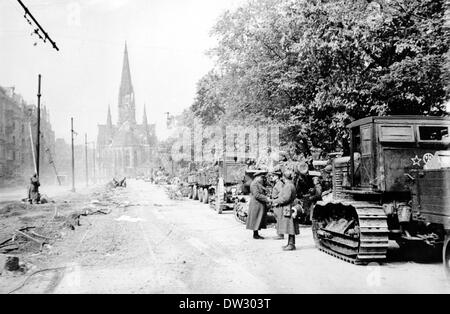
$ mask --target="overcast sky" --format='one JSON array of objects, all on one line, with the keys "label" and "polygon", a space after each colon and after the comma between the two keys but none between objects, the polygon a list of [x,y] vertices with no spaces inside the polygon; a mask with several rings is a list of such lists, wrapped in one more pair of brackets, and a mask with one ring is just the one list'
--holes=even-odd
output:
[{"label": "overcast sky", "polygon": [[[60,48],[60,52],[55,51],[51,46],[30,35],[32,29],[23,16],[23,10],[16,0],[0,0],[0,86],[15,86],[17,92],[23,95],[27,102],[36,103],[38,73],[43,75],[42,103],[49,108],[53,127],[57,137],[70,138],[70,117],[74,116],[76,128],[79,133],[88,132],[92,141],[97,135],[97,125],[106,123],[107,108],[110,103],[114,122],[117,122],[117,105],[124,46],[124,41],[128,42],[129,57],[136,100],[136,114],[138,123],[142,121],[143,107],[146,103],[149,121],[156,124],[159,137],[166,136],[164,112],[177,114],[192,104],[194,98],[196,83],[212,66],[211,60],[205,55],[205,51],[213,46],[215,41],[208,34],[223,10],[234,8],[245,0],[22,0]],[[78,141],[84,141],[81,135]]]}]

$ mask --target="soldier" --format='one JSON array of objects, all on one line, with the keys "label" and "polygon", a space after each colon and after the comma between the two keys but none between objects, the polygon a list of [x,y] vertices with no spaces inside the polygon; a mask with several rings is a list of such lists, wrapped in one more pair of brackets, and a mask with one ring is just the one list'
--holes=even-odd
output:
[{"label": "soldier", "polygon": [[30,204],[35,204],[39,203],[40,200],[39,189],[40,184],[39,179],[37,174],[34,174],[30,179],[30,184],[28,192],[28,200]]},{"label": "soldier", "polygon": [[312,213],[316,203],[322,200],[323,189],[318,177],[313,177],[308,189],[307,193],[302,195],[302,206],[304,210],[301,220],[301,224],[311,224],[312,218]]},{"label": "soldier", "polygon": [[[284,184],[282,180],[283,173],[282,175],[281,169],[276,168],[272,173],[272,175],[274,179],[274,186],[272,190],[272,194],[271,195],[274,202],[276,202],[284,185]],[[276,230],[278,230],[278,224],[281,219],[282,214],[281,209],[281,207],[274,207],[273,210],[277,223]],[[276,238],[274,239],[278,240],[282,240],[284,239],[284,235],[278,233]]]},{"label": "soldier", "polygon": [[288,244],[282,247],[284,251],[292,251],[296,249],[295,244],[295,236],[300,233],[299,228],[299,224],[296,218],[296,213],[293,209],[293,205],[296,199],[296,189],[294,183],[292,182],[293,174],[289,169],[284,172],[284,184],[281,191],[279,196],[275,202],[274,200],[274,207],[278,207],[281,213],[281,218],[277,223],[277,230],[278,234],[288,234]]},{"label": "soldier", "polygon": [[246,230],[253,230],[253,238],[257,240],[265,239],[259,235],[258,231],[267,227],[266,223],[267,213],[267,205],[271,203],[271,201],[265,194],[265,176],[267,172],[259,171],[254,174],[254,179],[250,187],[251,197],[249,205],[248,215],[247,222]]}]

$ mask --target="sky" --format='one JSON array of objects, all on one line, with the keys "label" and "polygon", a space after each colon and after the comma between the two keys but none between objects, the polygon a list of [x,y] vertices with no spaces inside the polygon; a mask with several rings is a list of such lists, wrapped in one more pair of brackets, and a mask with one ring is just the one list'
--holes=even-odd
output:
[{"label": "sky", "polygon": [[[157,124],[157,136],[163,140],[170,132],[166,127],[166,113],[179,114],[193,103],[197,81],[213,67],[213,61],[204,53],[215,45],[215,39],[210,36],[210,31],[219,17],[225,10],[235,8],[246,0],[22,0],[41,25],[60,48],[58,52],[35,36],[30,35],[33,30],[24,17],[24,11],[16,0],[0,0],[0,86],[15,87],[28,103],[36,104],[38,74],[42,74],[42,94],[41,103],[49,109],[51,122],[57,138],[70,139],[70,118],[74,117],[76,131],[80,134],[87,133],[90,141],[96,140],[97,125],[106,123],[108,105],[111,106],[113,122],[117,121],[117,105],[125,41],[127,42],[136,101],[136,120],[141,123],[145,103],[149,122]],[[85,139],[79,136],[80,143]]]}]

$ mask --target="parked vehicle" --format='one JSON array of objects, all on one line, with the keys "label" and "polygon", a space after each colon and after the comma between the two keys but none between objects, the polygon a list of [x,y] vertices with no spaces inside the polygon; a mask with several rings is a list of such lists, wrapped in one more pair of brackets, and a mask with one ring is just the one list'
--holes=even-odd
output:
[{"label": "parked vehicle", "polygon": [[317,203],[312,213],[313,233],[316,245],[320,250],[346,261],[357,264],[367,264],[373,262],[385,262],[389,240],[395,240],[403,247],[419,242],[443,251],[444,263],[448,270],[450,257],[449,241],[450,227],[450,139],[449,135],[450,118],[414,116],[394,116],[392,117],[371,117],[354,122],[349,127],[351,137],[350,156],[333,159],[333,194],[331,200]]}]

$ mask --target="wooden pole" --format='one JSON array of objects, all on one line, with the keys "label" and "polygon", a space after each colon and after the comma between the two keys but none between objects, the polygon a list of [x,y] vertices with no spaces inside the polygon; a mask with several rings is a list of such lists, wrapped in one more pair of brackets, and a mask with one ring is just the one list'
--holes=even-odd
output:
[{"label": "wooden pole", "polygon": [[40,173],[40,141],[41,133],[40,129],[41,119],[40,117],[41,107],[40,101],[41,97],[41,76],[39,73],[38,80],[38,91],[37,98],[38,96],[37,115],[37,129],[36,158],[36,172],[39,179]]}]

